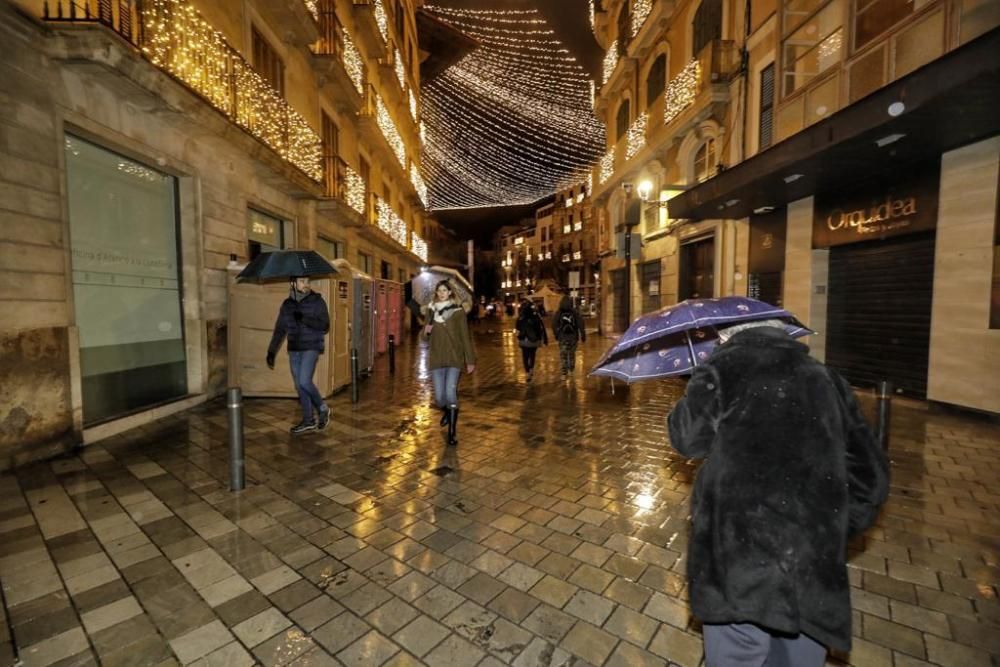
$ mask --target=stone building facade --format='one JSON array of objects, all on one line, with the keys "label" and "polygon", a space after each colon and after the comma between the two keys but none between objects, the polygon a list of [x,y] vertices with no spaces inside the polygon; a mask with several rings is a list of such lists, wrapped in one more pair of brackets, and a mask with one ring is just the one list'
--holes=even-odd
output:
[{"label": "stone building facade", "polygon": [[414,0],[355,2],[348,0],[154,0],[122,3],[10,0],[0,3],[0,38],[5,47],[0,69],[0,274],[0,468],[56,454],[217,396],[227,385],[227,292],[232,268],[262,251],[284,247],[314,248],[330,257],[342,257],[376,277],[406,281],[427,258],[426,237],[435,235],[420,174],[420,61]]},{"label": "stone building facade", "polygon": [[[1000,60],[1000,4],[972,0],[896,3],[888,1],[682,0],[607,0],[595,3],[594,32],[606,52],[603,81],[595,90],[595,110],[607,122],[608,151],[593,171],[593,199],[600,237],[603,326],[621,332],[633,316],[689,298],[745,294],[783,305],[818,332],[808,340],[812,350],[860,387],[888,378],[902,394],[992,412],[1000,412],[1000,330],[990,325],[996,294],[998,122],[994,111]],[[643,240],[627,277],[618,246],[627,221]],[[642,198],[639,220],[625,218],[630,195]],[[631,281],[632,303],[625,305],[626,281]]]}]

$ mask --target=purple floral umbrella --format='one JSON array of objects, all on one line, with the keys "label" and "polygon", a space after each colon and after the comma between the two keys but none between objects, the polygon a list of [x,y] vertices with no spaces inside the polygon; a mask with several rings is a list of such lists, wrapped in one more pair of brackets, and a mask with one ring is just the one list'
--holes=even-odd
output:
[{"label": "purple floral umbrella", "polygon": [[785,321],[785,332],[794,337],[800,337],[813,333],[786,311],[762,302],[744,297],[721,297],[723,298],[689,300],[637,318],[616,344],[609,349],[591,371],[591,375],[617,378],[628,382],[689,374],[695,366],[707,359],[718,344],[717,329],[740,322],[768,319],[780,319]]}]

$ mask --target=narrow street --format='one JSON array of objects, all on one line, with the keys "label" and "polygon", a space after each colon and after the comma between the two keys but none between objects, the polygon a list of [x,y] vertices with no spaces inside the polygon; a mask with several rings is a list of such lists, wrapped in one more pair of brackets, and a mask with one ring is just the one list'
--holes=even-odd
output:
[{"label": "narrow street", "polygon": [[[571,381],[559,377],[556,345],[541,349],[534,383],[525,383],[515,339],[495,323],[481,322],[477,329],[478,368],[460,384],[459,446],[448,448],[429,400],[429,381],[415,340],[400,347],[393,377],[383,356],[354,406],[347,390],[332,398],[333,421],[325,432],[291,437],[298,404],[290,400],[246,400],[247,490],[227,491],[226,413],[222,399],[85,448],[78,455],[25,466],[0,478],[0,570],[5,596],[0,663],[31,665],[291,664],[304,665],[676,665],[697,667],[702,659],[701,637],[684,601],[687,500],[696,468],[669,448],[664,417],[684,389],[680,380],[626,387],[584,377],[609,341],[590,335]],[[923,404],[896,404],[891,445],[892,495],[876,527],[853,545],[850,574],[855,612],[852,665],[985,667],[1000,664],[1000,604],[997,599],[1000,520],[997,462],[990,450],[1000,438],[997,422],[927,411]]]}]

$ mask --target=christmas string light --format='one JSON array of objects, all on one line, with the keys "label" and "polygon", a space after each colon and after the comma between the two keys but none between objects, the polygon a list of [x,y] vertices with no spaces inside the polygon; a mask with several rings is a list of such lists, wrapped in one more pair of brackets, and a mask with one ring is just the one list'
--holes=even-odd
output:
[{"label": "christmas string light", "polygon": [[634,38],[641,29],[652,10],[652,0],[634,0],[631,13],[631,34]]},{"label": "christmas string light", "polygon": [[388,18],[383,4],[383,0],[372,0],[371,4],[372,4],[377,25],[383,41],[388,41]]},{"label": "christmas string light", "polygon": [[[411,117],[414,122],[418,122],[418,105],[416,97],[412,89],[410,89],[406,92],[408,93],[409,109]],[[421,127],[419,131],[421,142],[423,141],[423,130]]]},{"label": "christmas string light", "polygon": [[431,209],[452,209],[537,201],[563,184],[585,178],[604,143],[604,126],[594,117],[589,77],[563,46],[537,10],[493,10],[425,6],[425,10],[476,39],[477,48],[424,87],[420,112],[424,147],[421,171],[428,184]]},{"label": "christmas string light", "polygon": [[602,74],[603,73],[602,85],[607,82],[613,73],[618,63],[619,58],[617,44],[617,40],[614,40],[609,47],[603,60]]},{"label": "christmas string light", "polygon": [[411,232],[411,252],[424,262],[428,262],[428,247],[427,242],[420,237],[416,232]]},{"label": "christmas string light", "polygon": [[646,133],[648,113],[644,112],[633,121],[626,134],[626,160],[630,159],[642,149],[646,144]]},{"label": "christmas string light", "polygon": [[343,63],[346,71],[352,83],[359,95],[363,95],[365,79],[365,70],[363,60],[358,50],[345,27],[343,31]]},{"label": "christmas string light", "polygon": [[421,202],[424,206],[426,208],[428,200],[428,192],[427,187],[416,165],[411,164],[409,174],[411,183],[416,191]]},{"label": "christmas string light", "polygon": [[322,179],[322,150],[319,136],[298,112],[229,45],[222,34],[201,17],[200,13],[186,0],[148,0],[142,4],[142,52],[152,63],[168,72],[200,95],[214,107],[316,182]]},{"label": "christmas string light", "polygon": [[398,49],[394,49],[394,66],[396,77],[399,83],[401,91],[407,90],[406,79],[405,65]]},{"label": "christmas string light", "polygon": [[362,216],[365,212],[365,201],[366,185],[362,177],[348,165],[345,165],[345,193],[344,198],[349,207]]},{"label": "christmas string light", "polygon": [[376,195],[377,226],[403,247],[407,248],[407,241],[408,231],[406,223],[401,219],[387,202]]},{"label": "christmas string light", "polygon": [[396,126],[388,109],[384,103],[381,96],[377,92],[375,93],[376,103],[376,122],[383,136],[386,140],[393,152],[401,167],[405,165],[406,159],[406,146]]},{"label": "christmas string light", "polygon": [[676,76],[669,82],[664,93],[664,125],[668,124],[695,101],[701,79],[701,66],[698,60],[694,59]]},{"label": "christmas string light", "polygon": [[307,9],[316,21],[319,21],[319,15],[318,0],[301,0]]}]

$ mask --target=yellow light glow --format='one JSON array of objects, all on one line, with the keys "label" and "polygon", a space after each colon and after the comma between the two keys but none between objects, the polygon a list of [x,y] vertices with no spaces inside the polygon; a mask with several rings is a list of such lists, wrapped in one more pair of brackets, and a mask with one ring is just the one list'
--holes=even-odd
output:
[{"label": "yellow light glow", "polygon": [[690,62],[680,73],[669,82],[665,91],[664,116],[664,124],[668,124],[695,101],[701,81],[701,64],[696,58]]},{"label": "yellow light glow", "polygon": [[617,44],[617,40],[615,40],[608,48],[603,61],[603,66],[602,70],[603,74],[602,84],[607,82],[613,73],[618,63],[619,58]]}]

